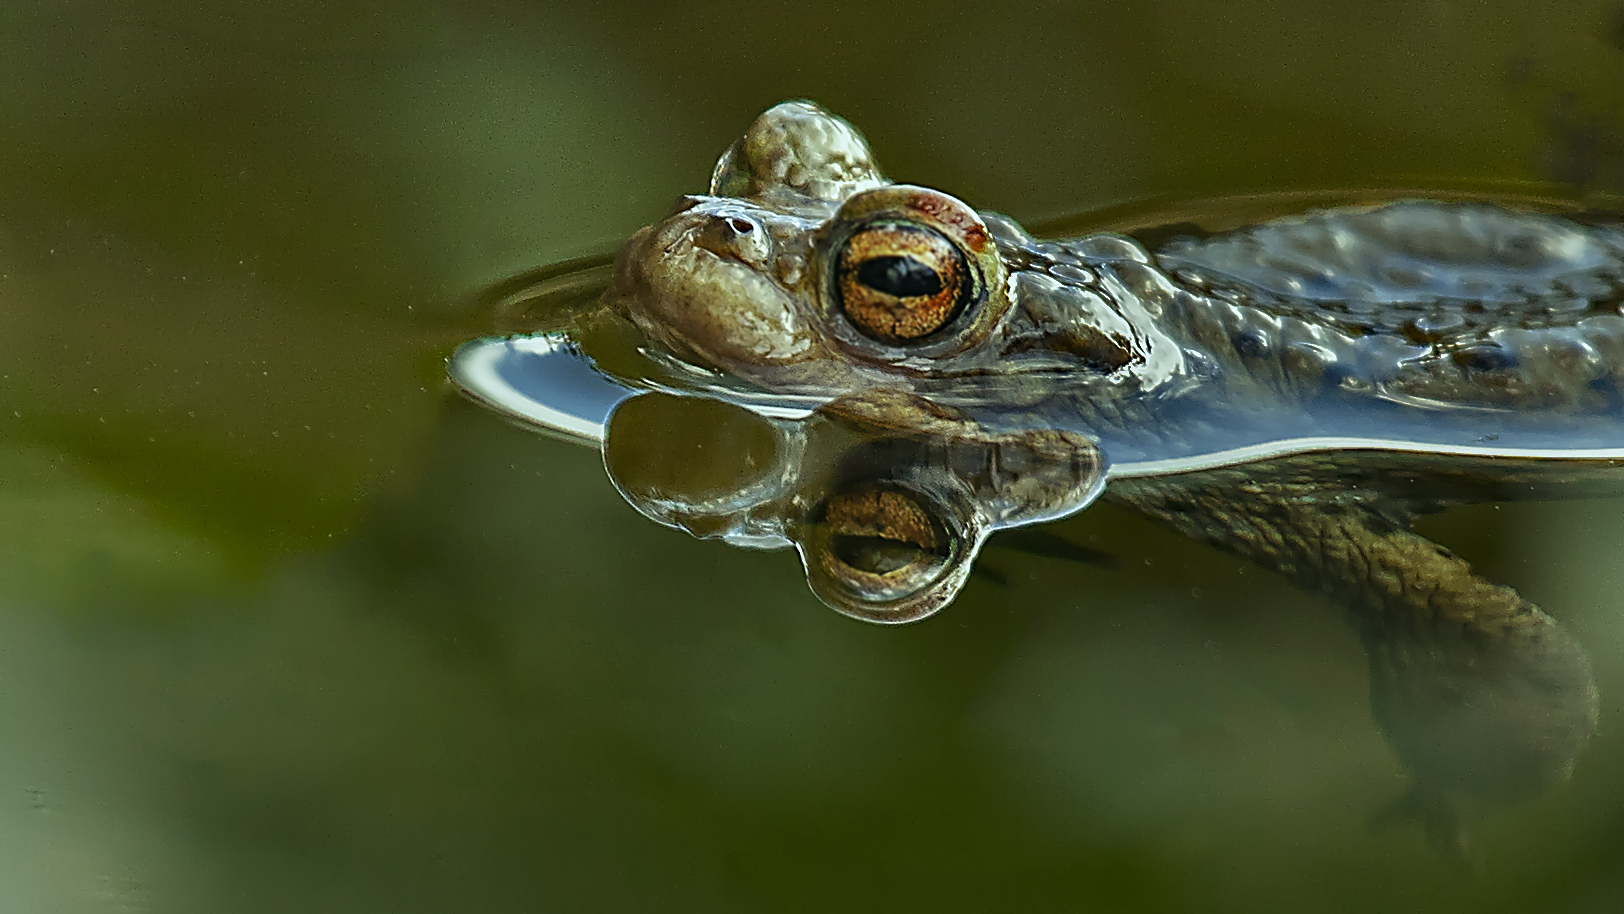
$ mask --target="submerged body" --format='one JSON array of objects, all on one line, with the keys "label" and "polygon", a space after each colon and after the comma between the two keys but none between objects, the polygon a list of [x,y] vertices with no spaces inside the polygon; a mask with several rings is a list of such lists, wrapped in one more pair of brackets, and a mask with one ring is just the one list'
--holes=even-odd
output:
[{"label": "submerged body", "polygon": [[[914,621],[950,603],[989,532],[1074,514],[1102,493],[1202,541],[1241,554],[1347,606],[1370,658],[1374,713],[1416,779],[1403,811],[1422,817],[1439,840],[1458,840],[1461,813],[1475,801],[1514,796],[1564,776],[1594,729],[1598,703],[1584,651],[1541,610],[1410,530],[1415,516],[1472,500],[1589,495],[1624,490],[1624,233],[1614,226],[1481,204],[1408,201],[1308,214],[1218,236],[1178,235],[1152,251],[1119,234],[1046,242],[938,191],[885,181],[855,129],[807,102],[789,102],[764,113],[718,163],[709,195],[686,197],[664,222],[641,231],[622,248],[607,303],[639,328],[685,394],[705,393],[753,418],[748,435],[722,419],[728,436],[764,441],[737,483],[684,493],[639,477],[650,457],[624,445],[649,438],[651,406],[623,407],[607,425],[606,461],[621,490],[651,518],[749,546],[797,545],[816,593],[839,611],[876,622]],[[687,435],[697,423],[686,417],[667,431]]]}]

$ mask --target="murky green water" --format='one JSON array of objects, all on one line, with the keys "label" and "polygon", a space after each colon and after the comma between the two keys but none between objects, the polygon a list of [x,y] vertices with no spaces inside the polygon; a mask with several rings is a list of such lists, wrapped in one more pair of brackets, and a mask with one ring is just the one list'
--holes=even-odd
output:
[{"label": "murky green water", "polygon": [[1616,5],[1574,2],[1555,12],[1511,3],[1388,3],[1321,13],[1287,2],[864,6],[661,3],[590,12],[514,2],[66,5],[28,1],[0,7],[0,852],[0,909],[22,911],[1612,911],[1624,902],[1624,625],[1621,504],[1485,506],[1435,519],[1427,529],[1543,604],[1589,645],[1604,698],[1600,733],[1567,787],[1485,818],[1476,832],[1485,870],[1473,878],[1434,856],[1416,831],[1368,832],[1365,822],[1403,788],[1403,776],[1367,713],[1364,658],[1336,612],[1256,570],[1102,505],[1063,525],[1067,536],[1120,557],[1118,568],[1083,567],[992,548],[985,560],[1005,582],[979,579],[939,618],[901,630],[862,626],[816,604],[791,554],[750,554],[655,527],[619,500],[594,453],[518,431],[448,392],[442,358],[490,320],[469,304],[499,281],[546,263],[603,251],[704,181],[713,158],[763,107],[784,97],[812,96],[863,127],[889,173],[1034,222],[1156,199],[1347,187],[1478,187],[1575,197],[1624,189],[1624,54]]}]

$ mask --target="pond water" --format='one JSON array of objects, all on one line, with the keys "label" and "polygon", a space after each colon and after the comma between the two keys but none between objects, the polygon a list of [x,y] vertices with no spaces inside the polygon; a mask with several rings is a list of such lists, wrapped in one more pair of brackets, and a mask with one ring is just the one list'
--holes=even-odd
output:
[{"label": "pond water", "polygon": [[1423,529],[1555,614],[1589,649],[1603,698],[1599,732],[1568,783],[1476,823],[1477,874],[1439,857],[1415,828],[1368,829],[1405,780],[1369,714],[1365,659],[1339,612],[1271,575],[1103,504],[1055,528],[1116,561],[1092,566],[990,546],[956,604],[918,626],[867,627],[819,606],[790,554],[742,552],[655,526],[621,501],[592,450],[517,429],[452,392],[443,361],[458,343],[490,331],[503,283],[544,265],[601,254],[704,183],[715,156],[761,110],[784,97],[814,97],[865,129],[887,173],[1035,223],[1102,227],[1149,204],[1355,188],[1474,189],[1594,202],[1624,191],[1624,51],[1617,5],[1573,2],[1559,16],[1509,3],[1393,3],[1319,13],[1285,2],[898,6],[630,4],[605,12],[503,0],[325,5],[299,0],[276,7],[18,3],[0,16],[0,574],[0,903],[15,911],[290,911],[1611,911],[1624,902],[1624,646],[1620,502],[1482,505],[1429,519]]}]

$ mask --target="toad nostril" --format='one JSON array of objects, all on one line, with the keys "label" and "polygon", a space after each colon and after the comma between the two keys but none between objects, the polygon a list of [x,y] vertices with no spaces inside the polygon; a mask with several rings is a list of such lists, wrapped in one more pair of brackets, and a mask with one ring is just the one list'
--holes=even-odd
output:
[{"label": "toad nostril", "polygon": [[764,264],[769,257],[770,237],[759,222],[747,215],[737,214],[717,214],[707,219],[693,240],[697,246],[721,257],[758,267]]}]

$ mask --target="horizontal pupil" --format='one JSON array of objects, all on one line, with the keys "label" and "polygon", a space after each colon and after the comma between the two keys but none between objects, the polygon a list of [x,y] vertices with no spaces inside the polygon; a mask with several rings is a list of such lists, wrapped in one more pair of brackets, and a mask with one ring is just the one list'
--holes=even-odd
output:
[{"label": "horizontal pupil", "polygon": [[934,269],[914,258],[901,256],[882,256],[867,259],[857,269],[857,280],[872,289],[899,298],[934,296],[942,291],[942,280]]},{"label": "horizontal pupil", "polygon": [[917,562],[925,555],[925,551],[913,543],[873,536],[860,536],[840,535],[832,538],[831,549],[838,559],[850,567],[871,574],[887,574],[907,567]]}]

